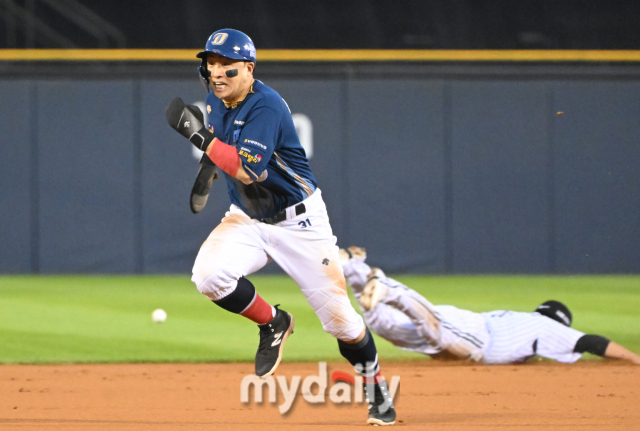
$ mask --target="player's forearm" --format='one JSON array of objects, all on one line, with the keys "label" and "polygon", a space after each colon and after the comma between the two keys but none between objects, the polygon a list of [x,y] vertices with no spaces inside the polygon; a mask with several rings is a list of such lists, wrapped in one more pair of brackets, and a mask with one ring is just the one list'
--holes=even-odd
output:
[{"label": "player's forearm", "polygon": [[254,181],[245,170],[242,165],[242,161],[235,148],[214,137],[205,150],[206,153],[213,162],[226,173],[237,179],[246,185],[250,184]]},{"label": "player's forearm", "polygon": [[618,359],[627,360],[639,365],[640,365],[640,356],[634,353],[614,342],[610,342],[605,351],[604,357]]},{"label": "player's forearm", "polygon": [[440,331],[439,333],[440,324],[437,318],[432,304],[413,290],[407,289],[393,288],[395,289],[389,289],[392,293],[387,295],[384,302],[395,307],[406,315],[411,321],[414,326],[419,329],[419,334],[430,344],[436,346],[440,337]]},{"label": "player's forearm", "polygon": [[238,164],[239,164],[235,178],[242,182],[243,184],[248,185],[254,182],[254,179],[247,173],[242,165],[242,161],[240,160],[239,159]]},{"label": "player's forearm", "polygon": [[578,340],[573,352],[582,353],[588,352],[596,355],[614,359],[628,360],[636,364],[640,364],[640,356],[639,356],[616,343],[611,341],[608,339],[599,335],[589,334],[585,334]]},{"label": "player's forearm", "polygon": [[230,175],[242,182],[243,184],[248,185],[256,181],[260,182],[266,179],[267,175],[266,168],[257,179],[250,175],[244,167],[242,163],[242,160],[237,152],[236,148],[229,145],[215,138],[214,138],[206,149],[206,153],[217,166]]}]

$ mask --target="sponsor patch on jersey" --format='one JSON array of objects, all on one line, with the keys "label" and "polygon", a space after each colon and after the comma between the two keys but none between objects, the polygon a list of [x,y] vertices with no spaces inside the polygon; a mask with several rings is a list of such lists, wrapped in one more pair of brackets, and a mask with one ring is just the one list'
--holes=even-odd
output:
[{"label": "sponsor patch on jersey", "polygon": [[234,120],[234,124],[237,125],[244,125],[245,123],[245,121],[239,120]]},{"label": "sponsor patch on jersey", "polygon": [[251,153],[251,150],[246,148],[247,147],[241,147],[241,150],[247,152],[247,153]]},{"label": "sponsor patch on jersey", "polygon": [[267,148],[266,146],[256,141],[248,139],[245,139],[244,142],[250,145],[254,145],[255,146],[263,149],[266,150]]},{"label": "sponsor patch on jersey", "polygon": [[242,149],[239,151],[239,155],[247,160],[248,163],[259,163],[261,160],[261,156],[259,155],[254,156],[250,154]]}]

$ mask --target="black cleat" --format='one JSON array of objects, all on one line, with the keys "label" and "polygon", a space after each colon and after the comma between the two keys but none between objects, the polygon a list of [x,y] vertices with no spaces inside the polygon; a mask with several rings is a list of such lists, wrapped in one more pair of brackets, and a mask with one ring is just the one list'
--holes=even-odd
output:
[{"label": "black cleat", "polygon": [[396,417],[396,413],[393,405],[392,400],[386,381],[374,384],[365,384],[364,386],[365,394],[369,409],[369,416],[367,423],[375,426],[394,425]]},{"label": "black cleat", "polygon": [[257,376],[265,378],[273,374],[281,361],[283,348],[285,342],[289,335],[293,333],[294,323],[293,316],[289,313],[276,307],[276,316],[269,322],[258,326],[260,330],[260,341],[255,360],[255,372]]}]

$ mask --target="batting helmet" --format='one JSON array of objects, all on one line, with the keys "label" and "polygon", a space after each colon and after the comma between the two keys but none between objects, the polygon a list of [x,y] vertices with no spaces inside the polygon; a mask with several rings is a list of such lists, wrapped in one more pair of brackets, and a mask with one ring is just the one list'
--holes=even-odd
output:
[{"label": "batting helmet", "polygon": [[209,92],[208,78],[210,77],[210,73],[207,67],[207,56],[210,54],[217,54],[232,59],[244,61],[256,62],[256,52],[255,47],[251,39],[244,33],[240,31],[232,29],[224,29],[214,32],[206,42],[205,49],[197,54],[196,57],[203,59],[199,68],[199,73],[204,86]]},{"label": "batting helmet", "polygon": [[567,326],[571,326],[572,320],[572,315],[569,309],[562,303],[558,301],[553,300],[549,300],[538,306],[535,311],[558,322]]}]

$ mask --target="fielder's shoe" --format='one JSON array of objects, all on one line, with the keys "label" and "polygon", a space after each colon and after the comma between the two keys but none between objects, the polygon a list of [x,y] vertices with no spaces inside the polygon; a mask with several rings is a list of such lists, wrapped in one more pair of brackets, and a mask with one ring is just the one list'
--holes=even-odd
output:
[{"label": "fielder's shoe", "polygon": [[378,268],[373,268],[360,298],[360,303],[365,310],[368,311],[374,308],[378,302],[386,296],[388,292],[388,288],[386,284],[380,281],[381,279],[386,277],[382,270]]},{"label": "fielder's shoe", "polygon": [[369,416],[367,423],[375,426],[380,425],[393,425],[395,422],[396,414],[386,381],[384,379],[382,382],[368,385],[364,385],[365,395],[368,404],[369,412]]},{"label": "fielder's shoe", "polygon": [[280,309],[275,304],[276,312],[275,317],[269,322],[258,326],[260,330],[260,341],[255,360],[255,371],[257,376],[265,378],[273,374],[281,361],[283,348],[285,342],[289,335],[293,333],[294,325],[294,317],[289,313]]}]

